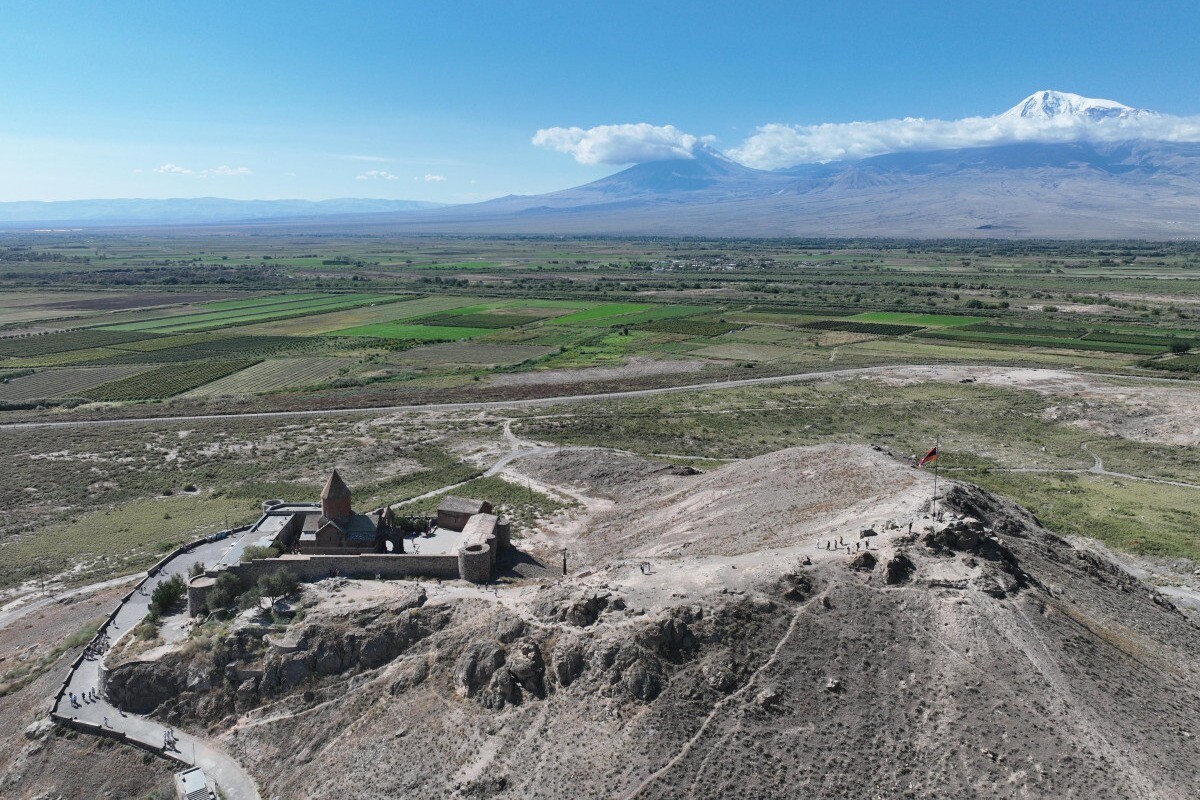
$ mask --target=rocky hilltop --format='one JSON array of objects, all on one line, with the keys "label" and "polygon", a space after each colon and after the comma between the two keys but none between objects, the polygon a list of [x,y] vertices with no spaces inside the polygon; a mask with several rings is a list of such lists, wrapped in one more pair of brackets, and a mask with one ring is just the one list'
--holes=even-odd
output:
[{"label": "rocky hilltop", "polygon": [[532,456],[518,466],[528,476],[587,500],[585,509],[543,531],[545,547],[568,547],[576,573],[514,580],[486,590],[463,585],[330,579],[306,590],[301,621],[274,628],[248,624],[156,659],[115,668],[108,691],[126,706],[216,735],[262,784],[264,797],[711,798],[1085,797],[1096,798],[1193,798],[1199,795],[1200,628],[1159,594],[1112,563],[1054,536],[1021,508],[968,486],[948,483],[936,515],[930,511],[929,477],[883,452],[861,447],[823,446],[782,451],[703,474],[614,454],[566,452]]}]

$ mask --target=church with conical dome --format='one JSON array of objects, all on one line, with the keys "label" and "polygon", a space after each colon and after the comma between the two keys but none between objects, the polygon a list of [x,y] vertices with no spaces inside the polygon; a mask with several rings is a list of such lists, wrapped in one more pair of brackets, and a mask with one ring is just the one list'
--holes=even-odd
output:
[{"label": "church with conical dome", "polygon": [[325,483],[320,498],[320,507],[301,516],[293,543],[293,548],[304,554],[335,554],[376,552],[379,548],[380,540],[387,537],[394,523],[394,513],[388,506],[366,514],[357,513],[353,511],[351,490],[335,468]]}]

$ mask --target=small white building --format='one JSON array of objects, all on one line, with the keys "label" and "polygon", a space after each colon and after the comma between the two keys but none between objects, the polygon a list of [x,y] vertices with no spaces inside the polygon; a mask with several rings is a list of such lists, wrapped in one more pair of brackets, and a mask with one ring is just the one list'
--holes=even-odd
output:
[{"label": "small white building", "polygon": [[217,800],[215,787],[200,768],[195,767],[175,773],[175,786],[178,800]]}]

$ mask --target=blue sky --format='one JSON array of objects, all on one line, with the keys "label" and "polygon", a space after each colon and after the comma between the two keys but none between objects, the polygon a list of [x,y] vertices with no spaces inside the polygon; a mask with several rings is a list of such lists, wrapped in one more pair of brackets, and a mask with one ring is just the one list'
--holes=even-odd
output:
[{"label": "blue sky", "polygon": [[950,120],[1001,112],[1036,89],[1060,89],[1177,115],[1200,114],[1200,61],[1195,54],[1200,12],[1194,2],[849,3],[511,2],[121,2],[4,1],[0,19],[0,200],[193,196],[252,198],[370,196],[461,202],[512,193],[534,193],[574,185],[617,170],[606,163],[585,164],[530,140],[538,129],[645,122],[711,138],[716,148],[735,149],[766,123],[805,125],[916,116]]}]

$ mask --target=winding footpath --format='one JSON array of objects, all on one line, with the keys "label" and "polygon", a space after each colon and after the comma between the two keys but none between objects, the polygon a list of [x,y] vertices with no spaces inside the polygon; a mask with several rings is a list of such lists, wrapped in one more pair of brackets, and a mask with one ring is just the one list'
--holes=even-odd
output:
[{"label": "winding footpath", "polygon": [[[163,750],[165,726],[145,716],[124,713],[104,699],[100,684],[101,657],[93,659],[83,658],[68,676],[63,695],[57,700],[52,714],[63,719],[98,727],[113,734],[122,734],[126,741],[177,761],[198,766],[217,784],[226,800],[257,800],[260,796],[254,779],[212,740],[175,730],[177,749],[170,753]],[[252,537],[243,532],[223,540],[201,544],[163,564],[160,571],[148,577],[120,604],[113,619],[101,629],[114,644],[145,617],[154,587],[175,575],[186,577],[189,569],[199,561],[211,566],[237,557]],[[97,698],[94,702],[70,702],[70,694],[81,699],[94,691]]]}]

